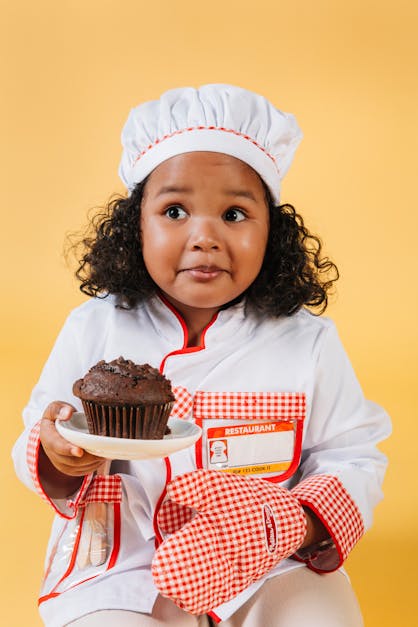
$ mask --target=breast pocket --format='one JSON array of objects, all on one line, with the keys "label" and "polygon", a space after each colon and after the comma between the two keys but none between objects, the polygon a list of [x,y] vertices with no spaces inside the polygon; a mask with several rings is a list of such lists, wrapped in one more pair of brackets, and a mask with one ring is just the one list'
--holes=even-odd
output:
[{"label": "breast pocket", "polygon": [[202,429],[202,437],[197,446],[197,467],[212,469],[243,475],[256,475],[274,482],[284,481],[294,474],[300,463],[303,428],[306,411],[306,398],[303,392],[207,392],[199,390],[195,394],[193,408],[194,419]]}]

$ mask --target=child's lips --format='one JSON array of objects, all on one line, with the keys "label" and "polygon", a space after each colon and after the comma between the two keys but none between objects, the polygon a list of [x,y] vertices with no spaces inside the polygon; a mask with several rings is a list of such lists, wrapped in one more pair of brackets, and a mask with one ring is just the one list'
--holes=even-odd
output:
[{"label": "child's lips", "polygon": [[202,282],[208,282],[218,277],[227,271],[217,266],[206,266],[205,265],[182,269],[181,272],[185,273],[195,280]]}]

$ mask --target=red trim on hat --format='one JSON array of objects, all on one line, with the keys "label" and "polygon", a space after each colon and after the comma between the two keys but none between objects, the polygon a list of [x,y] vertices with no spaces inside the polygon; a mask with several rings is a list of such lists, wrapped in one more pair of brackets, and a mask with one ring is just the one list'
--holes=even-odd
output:
[{"label": "red trim on hat", "polygon": [[247,135],[239,132],[233,129],[229,129],[224,127],[208,126],[203,126],[199,125],[199,126],[180,129],[156,139],[153,144],[149,144],[144,150],[140,152],[138,156],[134,159],[133,166],[151,149],[156,145],[169,138],[186,132],[202,130],[214,130],[229,133],[241,137],[246,140],[249,141],[263,152],[264,152],[266,156],[272,160],[278,170],[277,163],[275,157],[272,155],[254,139]]}]

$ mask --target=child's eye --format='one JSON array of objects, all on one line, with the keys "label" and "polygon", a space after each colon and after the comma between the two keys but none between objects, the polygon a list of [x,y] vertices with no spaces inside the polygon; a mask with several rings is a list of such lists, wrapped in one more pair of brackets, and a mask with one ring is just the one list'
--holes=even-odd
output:
[{"label": "child's eye", "polygon": [[182,219],[186,217],[188,215],[185,211],[181,206],[177,205],[173,205],[169,207],[165,210],[165,215],[171,219],[176,220]]},{"label": "child's eye", "polygon": [[225,221],[238,222],[245,220],[246,216],[244,212],[242,210],[235,208],[230,208],[225,212],[223,218],[224,216]]}]

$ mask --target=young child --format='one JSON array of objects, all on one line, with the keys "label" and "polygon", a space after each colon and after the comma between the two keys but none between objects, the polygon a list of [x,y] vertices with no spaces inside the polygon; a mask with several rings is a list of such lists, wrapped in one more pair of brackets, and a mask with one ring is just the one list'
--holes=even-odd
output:
[{"label": "young child", "polygon": [[[108,212],[95,220],[95,234],[84,240],[85,249],[77,273],[83,292],[94,297],[73,311],[65,323],[24,412],[26,428],[13,449],[17,475],[55,509],[39,609],[47,626],[174,625],[185,627],[214,625],[280,627],[355,627],[363,623],[353,591],[340,566],[372,521],[372,510],[379,500],[386,461],[375,445],[390,433],[389,419],[381,408],[365,400],[332,322],[309,312],[305,306],[326,309],[327,293],[338,273],[333,263],[322,257],[320,241],[310,234],[291,205],[279,205],[280,184],[302,136],[293,116],[277,110],[263,97],[234,86],[216,84],[168,91],[159,99],[133,109],[124,128],[120,174],[130,193],[109,203]],[[197,423],[204,433],[196,445],[163,459],[112,462],[108,475],[101,459],[66,441],[58,432],[54,421],[67,419],[82,406],[72,393],[72,384],[100,359],[111,361],[119,356],[159,368],[173,383],[177,401],[172,415]],[[95,559],[85,551],[105,511],[105,558]]]}]

